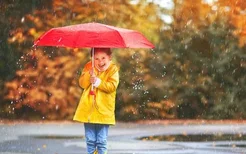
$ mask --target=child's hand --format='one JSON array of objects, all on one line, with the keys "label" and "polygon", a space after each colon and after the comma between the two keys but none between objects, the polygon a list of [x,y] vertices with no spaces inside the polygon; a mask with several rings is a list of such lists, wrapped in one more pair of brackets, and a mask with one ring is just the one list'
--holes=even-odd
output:
[{"label": "child's hand", "polygon": [[93,68],[89,71],[90,77],[90,81],[93,85],[96,81],[96,76],[95,76]]},{"label": "child's hand", "polygon": [[91,75],[90,80],[91,83],[94,84],[96,82],[97,78],[95,75]]}]

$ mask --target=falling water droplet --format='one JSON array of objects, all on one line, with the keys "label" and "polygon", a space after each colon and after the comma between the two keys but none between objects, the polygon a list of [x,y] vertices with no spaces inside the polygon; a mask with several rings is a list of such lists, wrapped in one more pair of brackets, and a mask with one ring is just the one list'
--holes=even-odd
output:
[{"label": "falling water droplet", "polygon": [[22,24],[25,20],[25,17],[22,17],[21,20]]},{"label": "falling water droplet", "polygon": [[62,38],[59,38],[58,42],[61,42]]},{"label": "falling water droplet", "polygon": [[59,105],[56,105],[56,110],[58,110],[59,109]]}]

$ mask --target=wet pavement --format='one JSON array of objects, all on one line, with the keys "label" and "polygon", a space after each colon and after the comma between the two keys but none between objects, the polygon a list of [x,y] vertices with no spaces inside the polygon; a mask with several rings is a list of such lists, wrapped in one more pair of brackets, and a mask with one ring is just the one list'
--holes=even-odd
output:
[{"label": "wet pavement", "polygon": [[[237,134],[239,135],[246,134],[246,124],[170,124],[147,124],[125,123],[117,123],[116,126],[110,126],[108,142],[108,153],[111,154],[242,154],[246,153],[246,141],[233,141],[229,140],[225,141],[207,141],[201,142],[195,141],[191,142],[151,141],[136,140],[137,138],[150,136],[163,135],[171,135],[180,134],[184,135],[201,134]],[[64,122],[59,123],[20,123],[0,124],[0,154],[85,154],[85,144],[83,124],[69,122],[63,123]]]}]

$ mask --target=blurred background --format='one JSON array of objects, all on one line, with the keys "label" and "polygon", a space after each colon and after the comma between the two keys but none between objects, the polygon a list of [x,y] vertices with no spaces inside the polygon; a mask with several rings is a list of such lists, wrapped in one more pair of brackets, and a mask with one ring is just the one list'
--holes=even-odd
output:
[{"label": "blurred background", "polygon": [[106,0],[74,0],[70,1],[56,0],[0,0],[0,119],[53,120],[71,120],[79,101],[82,90],[77,83],[83,65],[90,60],[89,49],[80,49],[45,47],[32,48],[34,40],[50,28],[90,22],[97,22],[119,27],[137,30],[146,36],[155,46],[155,50],[141,49],[113,49],[114,61],[120,66],[120,83],[117,93],[116,120],[125,121],[168,119],[246,119],[246,6],[246,0]]}]

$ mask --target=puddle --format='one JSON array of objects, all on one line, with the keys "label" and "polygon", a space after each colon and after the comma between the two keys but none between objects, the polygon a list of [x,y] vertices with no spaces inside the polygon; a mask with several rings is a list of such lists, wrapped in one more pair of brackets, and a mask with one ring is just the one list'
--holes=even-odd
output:
[{"label": "puddle", "polygon": [[215,141],[246,141],[246,134],[202,134],[184,135],[180,134],[178,135],[168,135],[154,136],[150,136],[138,138],[139,140],[156,141],[168,141],[185,142],[198,142]]},{"label": "puddle", "polygon": [[237,148],[235,147],[242,148],[246,148],[246,145],[244,144],[223,144],[219,145],[215,145],[218,147],[228,147]]}]

